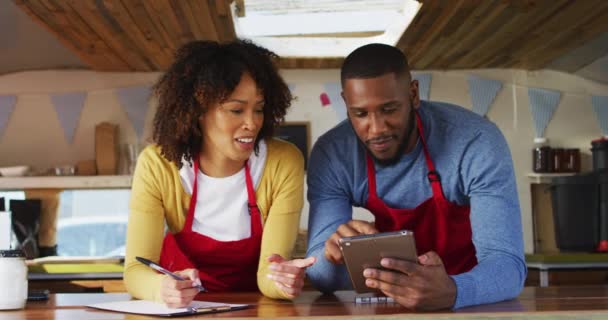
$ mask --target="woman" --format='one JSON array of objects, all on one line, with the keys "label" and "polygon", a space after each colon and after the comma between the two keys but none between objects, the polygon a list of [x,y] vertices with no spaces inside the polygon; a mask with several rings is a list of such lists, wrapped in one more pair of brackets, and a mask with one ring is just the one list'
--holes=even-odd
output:
[{"label": "woman", "polygon": [[[301,291],[306,267],[314,264],[314,258],[287,260],[294,246],[303,202],[303,157],[297,148],[289,143],[272,138],[274,127],[283,120],[293,98],[274,65],[275,54],[249,42],[240,40],[224,44],[206,41],[188,43],[177,52],[176,61],[155,85],[154,93],[160,103],[154,119],[153,138],[155,144],[147,147],[139,157],[133,180],[126,250],[125,284],[130,294],[137,298],[163,302],[171,307],[181,307],[189,304],[199,292],[196,286],[201,283],[209,291],[259,291],[271,298],[295,298]],[[136,255],[147,258],[180,275],[187,280],[179,281],[158,273],[135,260]]]}]

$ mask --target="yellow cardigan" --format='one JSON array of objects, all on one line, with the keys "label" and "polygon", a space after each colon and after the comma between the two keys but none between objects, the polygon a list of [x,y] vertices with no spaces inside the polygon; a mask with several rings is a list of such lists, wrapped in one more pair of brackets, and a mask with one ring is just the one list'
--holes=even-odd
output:
[{"label": "yellow cardigan", "polygon": [[[128,292],[135,298],[148,300],[161,301],[160,290],[162,275],[136,261],[134,256],[140,256],[158,263],[165,230],[165,221],[171,233],[180,232],[185,223],[190,197],[183,189],[177,166],[160,155],[160,146],[147,146],[139,156],[133,179],[130,203],[130,211],[127,235],[124,280]],[[303,201],[304,164],[302,154],[293,144],[280,140],[270,138],[267,142],[267,155],[264,170],[256,192],[256,199],[264,222],[260,257],[257,275],[257,283],[260,290],[265,296],[272,298],[288,298],[267,276],[269,272],[267,258],[270,254],[277,253],[289,260],[295,244]]]}]

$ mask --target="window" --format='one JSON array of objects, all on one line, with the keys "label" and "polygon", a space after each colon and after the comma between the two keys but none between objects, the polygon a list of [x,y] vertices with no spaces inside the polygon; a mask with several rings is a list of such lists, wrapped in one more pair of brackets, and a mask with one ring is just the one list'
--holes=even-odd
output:
[{"label": "window", "polygon": [[[97,190],[64,190],[60,195],[57,229],[57,252],[59,256],[124,256],[127,223],[128,219],[130,190],[126,189],[101,189]],[[25,194],[22,190],[13,192],[0,192],[0,197],[5,197],[6,208],[9,208],[10,199],[21,200],[25,199]],[[12,239],[13,248],[17,246],[16,238],[13,234]]]},{"label": "window", "polygon": [[109,190],[71,190],[62,192],[60,199],[59,218],[57,224],[57,250],[59,256],[124,256],[127,223],[128,219],[130,190],[126,189]]},{"label": "window", "polygon": [[359,46],[369,43],[376,42],[395,45],[417,13],[421,5],[417,0],[315,0],[246,0],[241,8],[236,0],[232,5],[235,29],[238,38],[247,38],[271,50],[284,57],[343,57]]}]

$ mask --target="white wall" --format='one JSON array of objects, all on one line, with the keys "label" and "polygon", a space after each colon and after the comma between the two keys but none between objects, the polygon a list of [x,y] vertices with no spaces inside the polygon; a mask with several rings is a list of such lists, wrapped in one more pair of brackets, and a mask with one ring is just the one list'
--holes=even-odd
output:
[{"label": "white wall", "polygon": [[[18,94],[17,106],[0,141],[0,166],[24,164],[40,168],[73,163],[81,160],[94,159],[94,125],[100,122],[107,121],[119,124],[121,144],[137,142],[134,129],[113,93],[113,88],[154,83],[159,73],[99,73],[87,71],[43,71],[11,74],[0,76],[0,94]],[[590,141],[601,135],[591,105],[590,94],[608,95],[608,86],[592,82],[576,76],[550,71],[528,72],[516,70],[475,70],[471,72],[480,76],[503,81],[503,86],[487,116],[496,123],[505,135],[512,151],[522,209],[522,218],[527,252],[532,252],[533,248],[531,211],[529,181],[525,175],[530,172],[534,132],[528,105],[527,87],[539,87],[562,91],[562,97],[557,110],[545,133],[553,147],[579,147],[583,154],[583,171],[590,168]],[[336,114],[330,106],[322,107],[318,97],[323,91],[323,83],[339,81],[339,70],[285,70],[283,74],[287,82],[294,85],[297,99],[287,117],[287,121],[310,121],[312,142],[336,124]],[[48,95],[48,93],[87,91],[88,95],[72,145],[66,142]],[[469,71],[434,71],[432,79],[430,94],[431,100],[445,101],[471,108],[466,78]],[[146,116],[143,144],[150,135],[152,118],[155,107],[153,102]],[[308,208],[306,204],[300,226],[306,227]],[[356,210],[356,217],[370,219],[370,215],[361,210]]]}]

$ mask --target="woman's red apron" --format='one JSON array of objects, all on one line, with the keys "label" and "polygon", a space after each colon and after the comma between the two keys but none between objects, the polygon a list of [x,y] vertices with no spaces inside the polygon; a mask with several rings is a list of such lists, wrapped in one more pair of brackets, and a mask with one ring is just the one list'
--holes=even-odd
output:
[{"label": "woman's red apron", "polygon": [[406,229],[414,231],[414,235],[418,254],[422,254],[431,250],[437,252],[445,265],[447,273],[451,275],[466,272],[473,268],[477,263],[475,247],[472,242],[472,234],[470,220],[470,206],[461,206],[455,203],[448,202],[443,193],[439,174],[435,169],[426,144],[422,123],[416,111],[416,118],[424,154],[429,172],[428,177],[432,188],[433,196],[413,209],[396,209],[388,206],[377,196],[374,162],[368,153],[367,158],[367,170],[369,194],[365,207],[374,215],[376,228],[381,232],[394,231]]},{"label": "woman's red apron", "polygon": [[[199,170],[198,161],[194,161],[194,169],[195,175],[191,199],[185,224],[182,230],[176,234],[167,233],[164,239],[160,259],[160,265],[171,271],[177,271],[189,268],[196,268],[199,272],[199,276],[204,287],[210,292],[233,291],[257,291],[257,271],[261,246],[262,230],[261,216],[256,201],[255,192],[250,173],[249,164],[245,164],[246,183],[248,198],[248,205],[251,221],[251,234],[250,238],[233,241],[219,241],[193,231],[192,228],[197,200],[197,179]],[[227,220],[226,224],[235,223]]]}]

